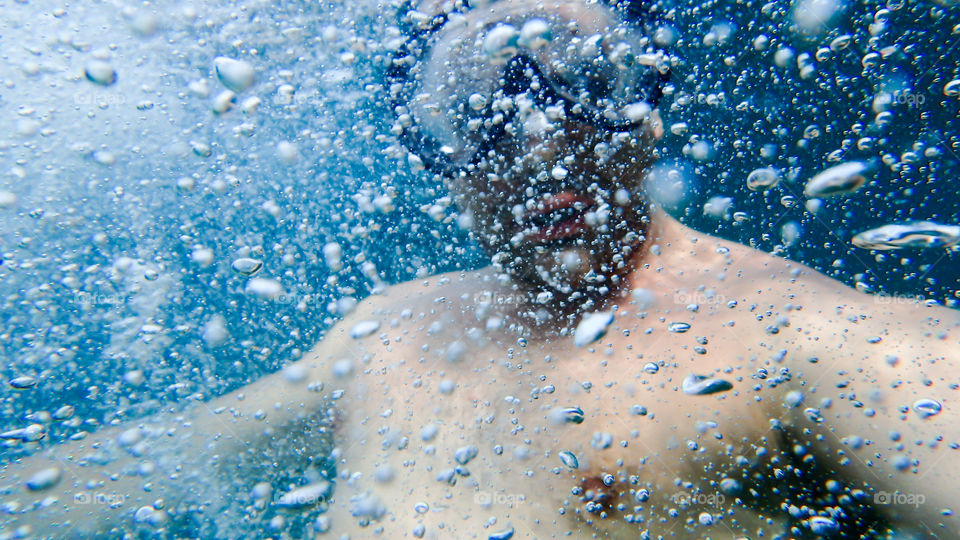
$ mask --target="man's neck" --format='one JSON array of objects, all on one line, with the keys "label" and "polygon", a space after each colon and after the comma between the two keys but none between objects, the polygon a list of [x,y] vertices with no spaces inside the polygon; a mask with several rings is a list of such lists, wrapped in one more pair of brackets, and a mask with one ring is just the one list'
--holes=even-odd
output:
[{"label": "man's neck", "polygon": [[647,233],[642,245],[630,259],[629,268],[623,279],[623,293],[628,294],[631,290],[650,289],[653,282],[652,274],[662,268],[669,270],[671,266],[675,266],[677,257],[696,256],[698,233],[682,224],[667,213],[657,208],[650,212]]},{"label": "man's neck", "polygon": [[601,311],[611,311],[625,307],[634,301],[631,292],[642,289],[656,290],[656,284],[662,277],[660,268],[670,268],[672,259],[685,256],[693,251],[696,245],[696,233],[661,210],[653,209],[648,217],[648,223],[642,240],[629,257],[626,267],[612,279],[608,279],[609,288],[603,294],[596,290],[575,292],[569,295],[554,294],[552,301],[545,303],[538,302],[536,297],[543,292],[543,288],[516,281],[512,284],[519,298],[525,298],[526,302],[514,306],[513,312],[505,315],[516,319],[518,323],[531,333],[533,337],[553,335],[562,330],[575,328],[585,314]]}]

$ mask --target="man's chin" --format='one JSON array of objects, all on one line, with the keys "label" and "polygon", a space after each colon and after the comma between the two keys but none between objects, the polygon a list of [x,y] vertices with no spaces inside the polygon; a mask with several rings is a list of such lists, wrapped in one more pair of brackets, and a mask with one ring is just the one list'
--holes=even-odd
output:
[{"label": "man's chin", "polygon": [[533,267],[537,277],[542,283],[557,292],[564,294],[570,294],[578,290],[585,289],[589,284],[587,280],[592,270],[595,266],[594,255],[584,247],[576,246],[571,246],[556,250],[552,250],[536,254]]},{"label": "man's chin", "polygon": [[597,289],[596,274],[597,261],[595,255],[584,246],[567,246],[559,249],[546,250],[513,257],[514,261],[523,261],[522,265],[505,265],[501,268],[513,281],[527,290],[532,299],[543,298],[542,293],[550,293],[546,296],[551,304],[573,298],[595,295],[589,293]]}]

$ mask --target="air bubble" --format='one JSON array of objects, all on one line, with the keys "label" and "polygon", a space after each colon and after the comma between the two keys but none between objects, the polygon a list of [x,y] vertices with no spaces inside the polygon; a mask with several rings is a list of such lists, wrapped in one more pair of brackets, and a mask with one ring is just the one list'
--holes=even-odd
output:
[{"label": "air bubble", "polygon": [[214,59],[214,67],[218,79],[225,87],[235,92],[241,92],[253,85],[256,73],[252,65],[244,61],[225,57],[218,57]]},{"label": "air bubble", "polygon": [[566,451],[562,451],[558,453],[558,457],[564,465],[571,469],[576,469],[580,466],[577,457],[572,452]]},{"label": "air bubble", "polygon": [[733,387],[731,383],[723,379],[715,378],[693,374],[690,374],[683,380],[682,385],[683,392],[689,395],[708,395],[727,391]]},{"label": "air bubble", "polygon": [[574,335],[574,344],[579,347],[584,347],[602,338],[605,334],[608,328],[614,319],[614,315],[609,312],[600,312],[586,315],[579,324]]},{"label": "air bubble", "polygon": [[86,78],[93,83],[103,86],[109,86],[114,84],[117,80],[117,73],[109,63],[101,60],[92,60],[86,64],[84,71]]},{"label": "air bubble", "polygon": [[926,418],[940,414],[942,407],[941,403],[932,399],[924,398],[918,400],[913,403],[913,410],[922,418]]},{"label": "air bubble", "polygon": [[960,79],[954,79],[946,84],[943,88],[943,94],[947,97],[956,97],[960,96]]},{"label": "air bubble", "polygon": [[262,261],[250,258],[240,258],[233,261],[231,265],[232,269],[237,273],[244,276],[252,276],[259,272],[263,265]]},{"label": "air bubble", "polygon": [[683,322],[673,322],[668,325],[668,331],[675,333],[685,333],[690,330],[691,326],[690,324]]}]

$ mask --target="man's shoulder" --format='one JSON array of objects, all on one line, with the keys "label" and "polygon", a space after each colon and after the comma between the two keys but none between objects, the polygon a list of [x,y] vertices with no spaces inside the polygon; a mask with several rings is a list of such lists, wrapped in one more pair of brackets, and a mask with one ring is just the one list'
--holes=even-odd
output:
[{"label": "man's shoulder", "polygon": [[850,299],[861,298],[863,294],[850,286],[829,276],[818,270],[807,265],[785,257],[765,252],[750,246],[717,237],[707,236],[709,240],[728,252],[731,263],[728,267],[728,272],[738,278],[737,282],[758,292],[774,293],[779,292],[788,295],[826,295],[832,298],[842,297]]},{"label": "man's shoulder", "polygon": [[389,286],[368,297],[358,304],[355,313],[370,316],[400,314],[406,311],[413,312],[434,312],[443,304],[454,305],[475,300],[473,296],[480,294],[485,290],[491,290],[498,287],[494,274],[487,268],[478,270],[449,272],[424,278],[416,279]]},{"label": "man's shoulder", "polygon": [[[793,328],[816,332],[820,345],[831,343],[840,334],[823,331],[828,325],[847,327],[851,316],[884,319],[894,318],[894,313],[906,312],[908,306],[884,306],[883,299],[859,290],[812,267],[779,255],[768,253],[752,247],[709,235],[699,235],[697,244],[704,255],[712,255],[715,250],[723,253],[723,260],[719,263],[715,258],[707,271],[718,277],[713,286],[719,296],[727,300],[734,300],[753,309],[762,309],[761,314],[768,312],[789,321]],[[746,332],[753,327],[761,341],[769,325],[766,316],[759,326],[741,326],[739,332]]]},{"label": "man's shoulder", "polygon": [[484,294],[484,288],[496,285],[493,273],[487,269],[461,272],[451,272],[409,281],[386,287],[358,303],[349,314],[331,328],[319,348],[331,355],[343,354],[343,350],[349,350],[351,355],[368,355],[379,357],[385,342],[389,343],[389,357],[396,359],[418,353],[428,336],[431,341],[442,342],[476,323],[477,296]]}]

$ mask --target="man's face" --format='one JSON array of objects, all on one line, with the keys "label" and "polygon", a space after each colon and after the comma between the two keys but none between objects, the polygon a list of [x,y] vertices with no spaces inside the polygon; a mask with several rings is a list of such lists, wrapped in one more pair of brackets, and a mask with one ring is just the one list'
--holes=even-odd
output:
[{"label": "man's face", "polygon": [[[654,144],[662,134],[659,116],[642,101],[649,84],[630,77],[644,66],[648,43],[620,22],[614,11],[599,4],[564,1],[526,2],[518,0],[475,9],[443,28],[417,74],[422,83],[410,106],[423,125],[459,160],[469,156],[471,165],[451,178],[451,187],[467,224],[498,265],[515,278],[535,288],[566,295],[576,292],[603,294],[628,270],[627,263],[645,233],[646,202],[641,186],[654,157]],[[598,103],[620,120],[614,123],[597,118]],[[493,142],[492,147],[470,146],[470,141]],[[546,95],[544,88],[554,89],[555,95]]]},{"label": "man's face", "polygon": [[658,115],[654,112],[644,127],[628,133],[608,133],[591,126],[535,114],[528,121],[522,137],[505,137],[473,173],[453,180],[451,187],[472,231],[500,266],[514,277],[535,287],[564,295],[577,291],[595,295],[611,288],[617,278],[627,272],[631,253],[639,246],[646,228],[646,204],[643,181],[654,158],[654,144],[662,133]]}]

